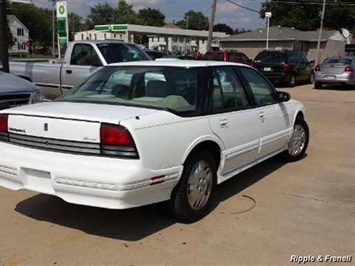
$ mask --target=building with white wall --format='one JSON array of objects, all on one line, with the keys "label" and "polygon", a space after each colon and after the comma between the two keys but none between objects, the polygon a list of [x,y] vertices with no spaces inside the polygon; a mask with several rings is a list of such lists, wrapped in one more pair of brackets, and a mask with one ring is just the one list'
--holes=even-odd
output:
[{"label": "building with white wall", "polygon": [[[94,30],[79,32],[75,33],[75,40],[86,40],[120,39],[129,42],[134,42],[134,35],[145,35],[149,36],[149,43],[147,48],[160,50],[164,51],[184,53],[187,52],[196,52],[205,53],[207,50],[208,31],[186,30],[186,29],[166,27],[159,27],[125,24],[115,24],[111,25],[96,25]],[[213,32],[213,46],[215,47],[219,45],[218,39],[228,36],[225,32]]]},{"label": "building with white wall", "polygon": [[27,55],[29,51],[29,31],[28,29],[16,16],[12,15],[8,15],[7,17],[10,30],[14,41],[14,45],[10,47],[9,48],[9,52],[10,54]]},{"label": "building with white wall", "polygon": [[124,32],[115,32],[107,31],[91,30],[87,30],[89,31],[85,31],[77,32],[75,33],[74,40],[104,40],[108,39],[121,40],[126,40],[126,36]]}]

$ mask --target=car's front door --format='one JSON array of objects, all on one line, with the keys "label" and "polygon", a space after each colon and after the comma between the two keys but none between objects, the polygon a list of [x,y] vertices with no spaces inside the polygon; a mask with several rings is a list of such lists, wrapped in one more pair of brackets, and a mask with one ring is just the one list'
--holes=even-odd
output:
[{"label": "car's front door", "polygon": [[249,87],[253,95],[254,101],[259,122],[261,126],[260,135],[260,148],[259,157],[261,158],[272,154],[284,148],[287,143],[292,132],[292,123],[284,102],[278,102],[276,92],[272,85],[260,74],[254,69],[246,67],[238,67],[238,69],[241,73]]},{"label": "car's front door", "polygon": [[72,52],[70,64],[63,64],[62,71],[62,87],[65,89],[69,89],[76,85],[78,85],[82,82],[93,73],[96,71],[99,66],[102,66],[102,63],[98,54],[93,46],[89,44],[75,44]]},{"label": "car's front door", "polygon": [[212,69],[213,73],[213,82],[212,113],[209,117],[209,121],[213,132],[221,139],[225,146],[225,151],[222,156],[224,156],[224,164],[222,170],[221,175],[227,178],[238,169],[252,162],[257,158],[259,149],[259,136],[260,124],[256,112],[251,103],[250,99],[244,89],[233,68],[234,67],[225,66],[221,67],[215,67]]}]

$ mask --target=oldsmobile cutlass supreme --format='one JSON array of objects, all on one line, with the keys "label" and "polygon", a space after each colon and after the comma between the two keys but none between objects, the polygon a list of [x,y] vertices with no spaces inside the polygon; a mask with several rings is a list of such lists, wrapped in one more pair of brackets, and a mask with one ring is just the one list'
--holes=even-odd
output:
[{"label": "oldsmobile cutlass supreme", "polygon": [[288,93],[277,91],[258,71],[246,65],[225,62],[165,60],[123,63],[104,67],[96,72],[83,83],[55,101],[0,111],[0,185],[13,190],[25,189],[57,196],[71,203],[115,209],[124,209],[164,201],[168,201],[173,214],[179,222],[194,222],[209,213],[216,185],[278,153],[285,161],[297,161],[305,155],[309,139],[309,131],[305,118],[305,107],[297,100],[291,100]]}]

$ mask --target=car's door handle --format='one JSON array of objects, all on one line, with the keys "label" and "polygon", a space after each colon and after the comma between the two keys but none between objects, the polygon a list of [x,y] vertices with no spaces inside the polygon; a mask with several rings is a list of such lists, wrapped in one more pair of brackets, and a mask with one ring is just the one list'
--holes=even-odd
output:
[{"label": "car's door handle", "polygon": [[66,70],[67,75],[68,74],[72,74],[72,70]]},{"label": "car's door handle", "polygon": [[228,127],[229,125],[227,119],[221,119],[220,121],[220,125],[223,129],[223,127]]},{"label": "car's door handle", "polygon": [[263,123],[265,119],[265,113],[264,112],[260,112],[258,115],[259,118]]}]

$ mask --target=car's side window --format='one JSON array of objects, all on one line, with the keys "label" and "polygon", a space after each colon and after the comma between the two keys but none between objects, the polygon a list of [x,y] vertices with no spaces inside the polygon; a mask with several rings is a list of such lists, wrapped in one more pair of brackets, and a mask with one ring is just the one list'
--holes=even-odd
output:
[{"label": "car's side window", "polygon": [[237,69],[239,69],[249,84],[251,90],[254,96],[255,102],[257,106],[263,106],[273,104],[277,102],[275,93],[273,88],[267,80],[261,75],[258,72],[251,68],[247,67],[240,67]]},{"label": "car's side window", "polygon": [[227,111],[231,111],[239,109],[243,109],[250,106],[247,96],[232,67],[216,67],[213,71],[213,111],[216,112]]},{"label": "car's side window", "polygon": [[309,62],[309,61],[306,56],[302,53],[301,52],[302,56],[302,59],[303,63],[308,64]]},{"label": "car's side window", "polygon": [[98,66],[102,65],[102,64],[96,52],[92,46],[88,44],[75,44],[71,57],[71,65],[87,65],[92,66],[90,65]]}]

